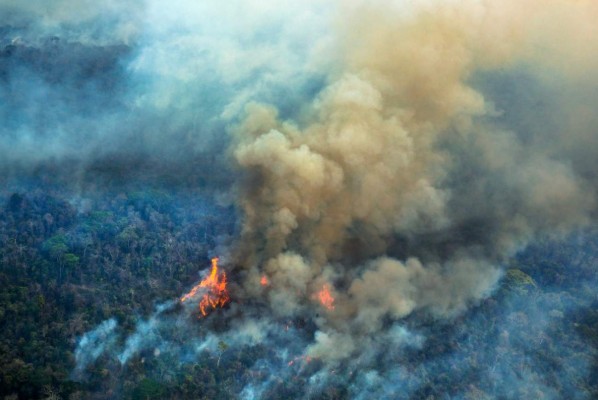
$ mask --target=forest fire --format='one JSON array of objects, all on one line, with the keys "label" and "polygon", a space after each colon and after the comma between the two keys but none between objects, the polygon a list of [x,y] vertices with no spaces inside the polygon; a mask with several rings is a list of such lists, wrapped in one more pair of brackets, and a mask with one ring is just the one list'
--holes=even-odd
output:
[{"label": "forest fire", "polygon": [[266,286],[270,283],[269,282],[268,278],[264,275],[260,278],[260,282],[261,286]]},{"label": "forest fire", "polygon": [[301,361],[302,361],[306,364],[309,364],[312,360],[313,358],[310,356],[299,356],[294,358],[286,364],[290,367],[293,366],[296,362]]},{"label": "forest fire", "polygon": [[335,307],[334,304],[335,299],[334,298],[331,294],[330,290],[330,286],[328,284],[324,284],[322,288],[317,294],[316,296],[319,301],[323,306],[329,310],[334,310]]},{"label": "forest fire", "polygon": [[231,300],[226,287],[227,283],[226,273],[224,272],[219,273],[218,268],[218,258],[215,257],[211,259],[212,264],[212,268],[209,276],[204,279],[197,285],[192,288],[188,293],[181,297],[180,301],[183,302],[193,297],[203,288],[203,295],[199,303],[199,307],[201,314],[200,318],[205,317],[210,309],[222,307]]}]

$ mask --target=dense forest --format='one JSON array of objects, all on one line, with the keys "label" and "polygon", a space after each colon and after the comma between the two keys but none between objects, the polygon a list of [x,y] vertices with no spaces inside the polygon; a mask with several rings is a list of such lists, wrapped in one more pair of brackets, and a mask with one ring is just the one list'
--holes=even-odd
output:
[{"label": "dense forest", "polygon": [[[204,203],[188,200],[188,204],[180,205],[184,200],[158,192],[119,194],[99,200],[87,200],[74,204],[56,194],[39,191],[31,193],[14,193],[5,201],[0,218],[2,229],[0,246],[3,290],[0,311],[2,326],[2,395],[18,394],[22,398],[42,398],[53,393],[65,398],[82,390],[100,390],[96,383],[108,372],[99,366],[92,374],[92,383],[82,385],[71,380],[70,374],[74,366],[73,353],[78,337],[102,320],[115,316],[125,324],[134,324],[135,315],[147,313],[157,299],[176,298],[187,284],[193,283],[217,241],[231,233],[232,223],[229,213],[215,207],[206,208]],[[138,379],[140,371],[132,372]]]},{"label": "dense forest", "polygon": [[[249,383],[263,381],[271,373],[280,374],[263,395],[268,398],[292,398],[304,396],[309,378],[323,366],[318,361],[273,372],[262,364],[274,362],[280,354],[266,343],[238,347],[221,340],[217,352],[206,350],[195,359],[185,360],[177,353],[157,353],[152,349],[141,351],[123,365],[107,353],[76,374],[74,352],[83,334],[113,317],[127,331],[133,331],[138,320],[148,316],[157,302],[177,298],[198,279],[198,272],[206,268],[215,249],[226,243],[236,230],[233,210],[220,207],[201,197],[157,191],[120,192],[91,198],[67,197],[55,190],[6,193],[0,213],[1,344],[0,393],[5,399],[152,398],[236,398]],[[403,368],[401,392],[387,391],[381,383],[369,382],[368,393],[377,398],[413,398],[438,399],[458,397],[469,399],[511,398],[585,398],[598,396],[598,301],[595,294],[597,280],[594,269],[598,252],[598,234],[584,230],[564,239],[547,239],[530,246],[505,267],[507,271],[493,295],[453,321],[439,321],[419,315],[408,318],[405,325],[426,339],[423,344],[403,351],[399,360],[386,360]],[[337,378],[307,396],[322,399],[356,398],[351,386],[365,385],[340,365]],[[308,341],[315,328],[300,321],[292,322]],[[189,320],[198,331],[207,320]],[[218,312],[208,318],[219,319]]]}]

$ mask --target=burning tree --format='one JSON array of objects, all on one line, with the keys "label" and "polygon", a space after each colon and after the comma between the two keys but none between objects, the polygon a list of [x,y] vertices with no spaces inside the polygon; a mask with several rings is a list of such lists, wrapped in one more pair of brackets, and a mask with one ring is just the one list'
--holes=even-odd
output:
[{"label": "burning tree", "polygon": [[192,288],[188,293],[181,297],[180,301],[184,302],[196,296],[200,292],[202,296],[199,302],[199,307],[201,314],[199,317],[205,317],[211,309],[220,308],[227,304],[231,300],[227,288],[227,280],[225,271],[219,272],[218,261],[218,256],[211,259],[212,264],[212,268],[209,276],[204,279],[197,285]]}]

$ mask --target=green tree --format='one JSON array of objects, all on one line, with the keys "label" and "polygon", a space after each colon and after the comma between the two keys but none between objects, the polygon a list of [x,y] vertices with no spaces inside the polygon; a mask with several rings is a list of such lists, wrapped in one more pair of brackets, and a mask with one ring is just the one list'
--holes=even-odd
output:
[{"label": "green tree", "polygon": [[68,247],[66,241],[66,236],[63,234],[59,234],[53,236],[44,242],[43,246],[43,250],[46,251],[50,258],[57,262],[59,267],[59,281],[63,280],[62,279],[62,270],[65,262],[64,255],[68,252]]},{"label": "green tree", "polygon": [[222,355],[228,348],[229,347],[228,344],[221,340],[220,340],[218,344],[219,355],[217,363],[217,367],[219,366]]},{"label": "green tree", "polygon": [[137,386],[134,390],[132,394],[132,400],[142,400],[159,399],[164,397],[165,391],[162,385],[154,380],[146,378],[141,380]]}]

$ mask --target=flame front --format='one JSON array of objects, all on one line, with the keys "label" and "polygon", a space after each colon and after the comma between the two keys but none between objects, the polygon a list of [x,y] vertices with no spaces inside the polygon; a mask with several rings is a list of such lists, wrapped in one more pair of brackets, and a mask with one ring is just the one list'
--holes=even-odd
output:
[{"label": "flame front", "polygon": [[224,272],[219,273],[218,268],[218,258],[212,258],[212,268],[209,276],[204,279],[180,299],[181,303],[195,296],[200,289],[205,289],[202,297],[199,303],[199,307],[201,314],[200,318],[207,315],[210,309],[214,309],[218,307],[222,307],[231,300],[226,287],[227,283],[226,273]]},{"label": "flame front", "polygon": [[294,365],[297,361],[303,361],[307,364],[309,364],[312,360],[313,358],[310,356],[299,356],[294,358],[286,364],[289,366],[289,367]]},{"label": "flame front", "polygon": [[317,298],[322,305],[329,310],[334,310],[335,306],[334,305],[334,298],[331,294],[330,290],[330,286],[328,284],[324,284],[322,288],[317,294]]}]

